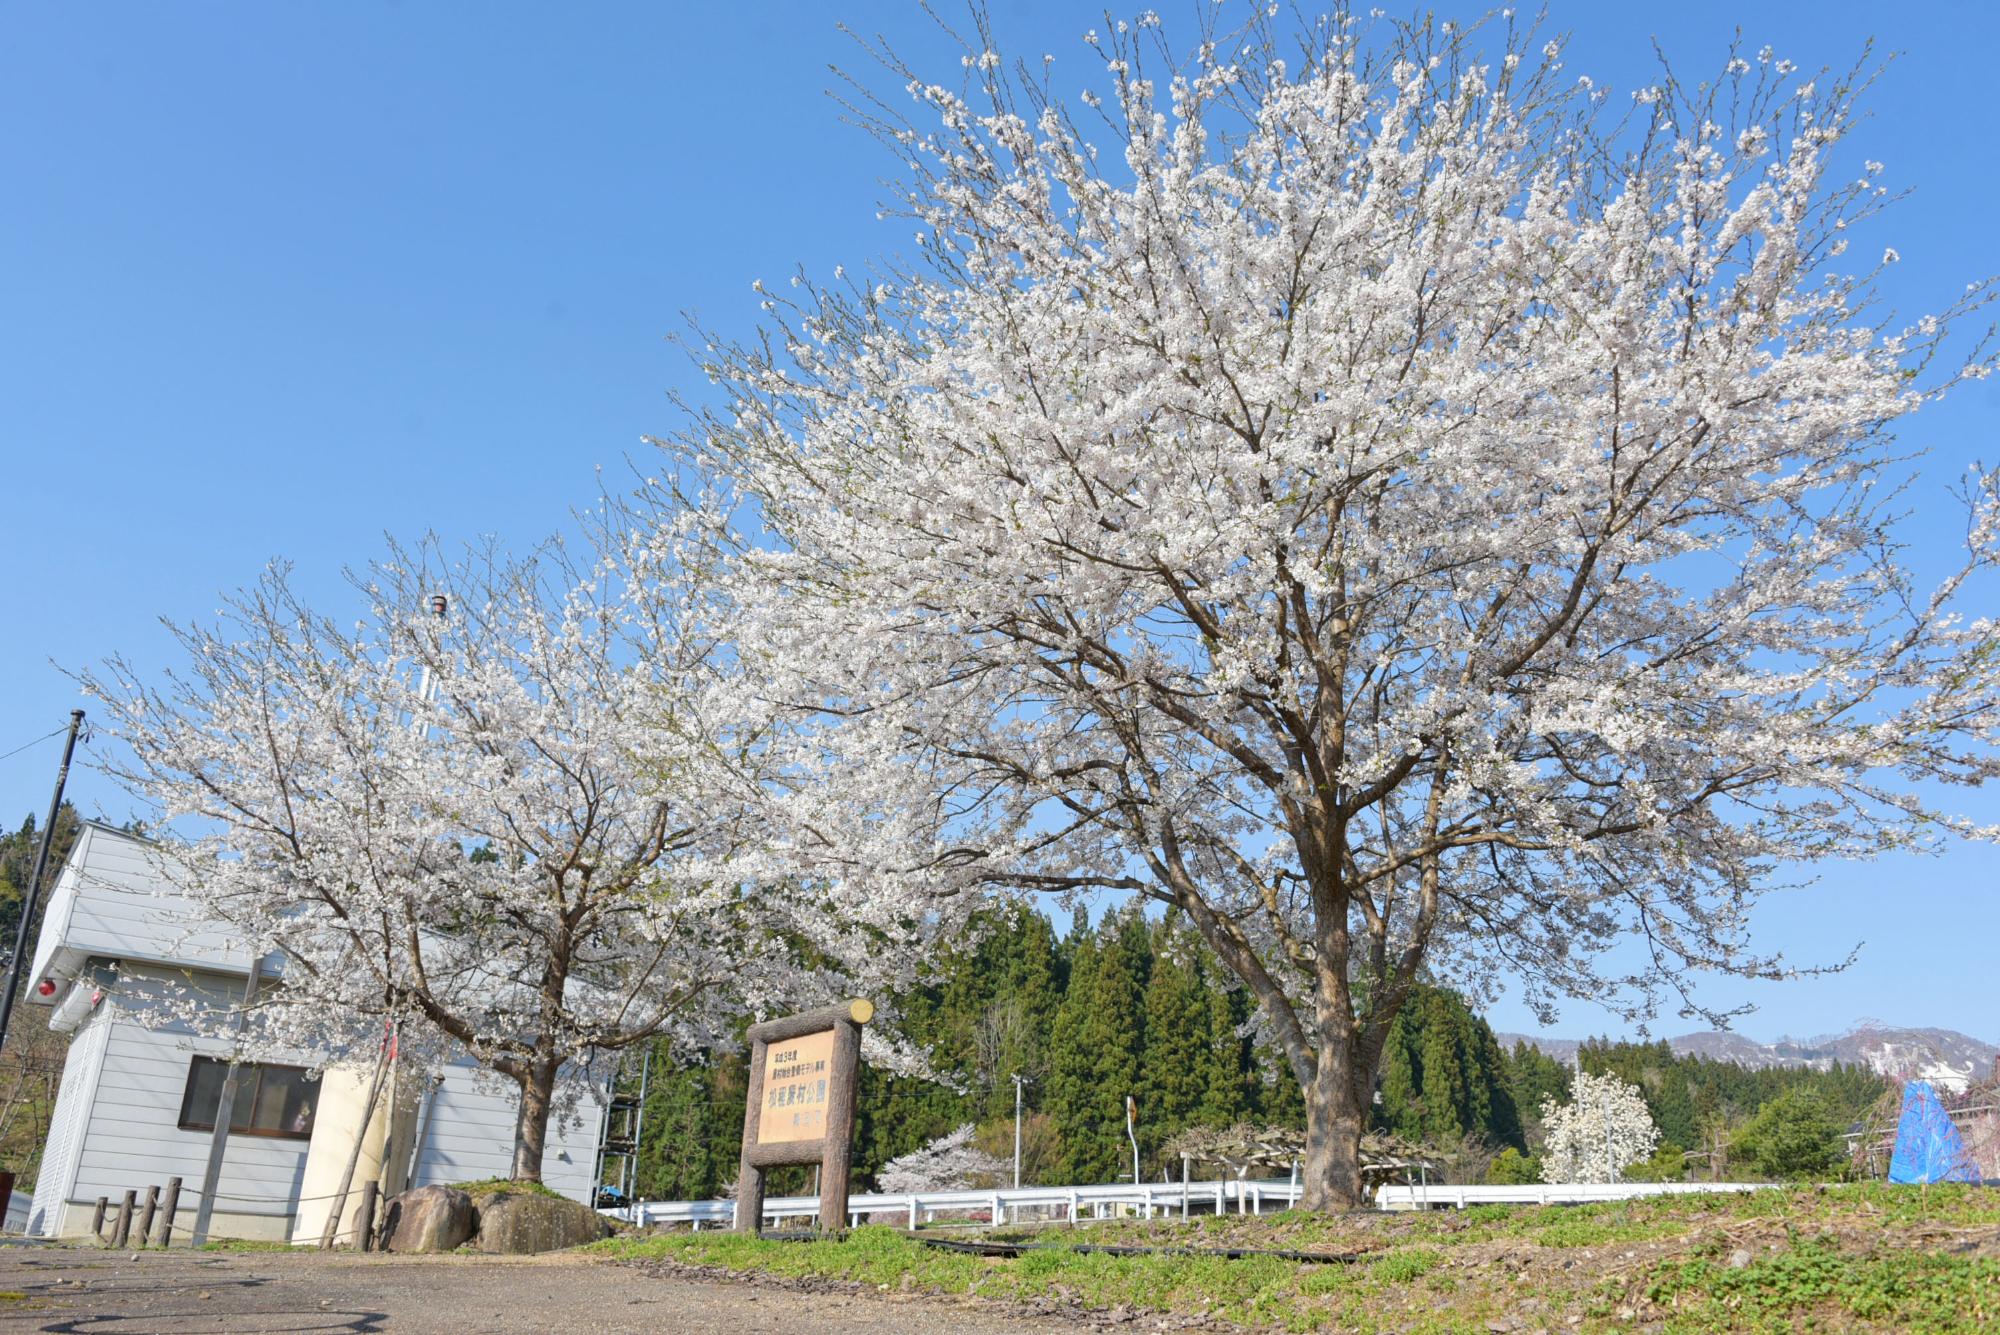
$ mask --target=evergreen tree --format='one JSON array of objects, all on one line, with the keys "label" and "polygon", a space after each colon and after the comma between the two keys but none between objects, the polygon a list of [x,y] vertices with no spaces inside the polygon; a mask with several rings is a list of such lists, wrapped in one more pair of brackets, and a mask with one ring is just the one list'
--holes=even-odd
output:
[{"label": "evergreen tree", "polygon": [[1833,1175],[1845,1157],[1840,1128],[1825,1096],[1810,1087],[1800,1086],[1787,1090],[1763,1106],[1738,1138],[1735,1149],[1767,1176],[1785,1179],[1823,1179]]},{"label": "evergreen tree", "polygon": [[1048,919],[1029,905],[1014,904],[1001,911],[980,955],[980,966],[989,984],[974,1034],[985,1092],[980,1121],[1013,1115],[1013,1075],[1020,1074],[1039,1084],[1044,1076],[1051,1030],[1061,995],[1059,984],[1060,967],[1053,928]]},{"label": "evergreen tree", "polygon": [[1506,1053],[1488,1024],[1481,1018],[1474,1027],[1476,1047],[1475,1066],[1482,1074],[1480,1089],[1487,1101],[1484,1122],[1489,1140],[1496,1145],[1517,1147],[1526,1150],[1527,1142],[1521,1107],[1514,1098]]},{"label": "evergreen tree", "polygon": [[1239,987],[1229,987],[1227,976],[1215,963],[1202,959],[1201,973],[1207,1004],[1207,1038],[1216,1058],[1210,1069],[1211,1082],[1200,1107],[1199,1124],[1223,1129],[1246,1119],[1254,1108],[1257,1079],[1251,1042],[1242,1032],[1250,1014],[1247,993]]},{"label": "evergreen tree", "polygon": [[640,1199],[701,1199],[715,1196],[737,1175],[748,1076],[742,1052],[696,1053],[677,1061],[666,1040],[657,1040],[647,1078],[634,1187]]},{"label": "evergreen tree", "polygon": [[1436,1144],[1447,1143],[1465,1132],[1484,1129],[1472,1119],[1469,1104],[1474,1075],[1466,1070],[1467,1056],[1461,1030],[1460,1018],[1461,1007],[1454,1007],[1441,991],[1427,988],[1421,998],[1419,1019],[1421,1122],[1426,1140]]},{"label": "evergreen tree", "polygon": [[1460,996],[1448,989],[1418,985],[1392,1025],[1384,1056],[1373,1120],[1378,1127],[1411,1140],[1444,1147],[1471,1137],[1491,1145],[1526,1148],[1516,1098],[1508,1086],[1508,1064],[1488,1025],[1470,1011]]},{"label": "evergreen tree", "polygon": [[1421,1141],[1425,1136],[1418,1056],[1413,1034],[1415,1008],[1407,1002],[1391,1026],[1379,1075],[1374,1119],[1381,1128],[1410,1141]]},{"label": "evergreen tree", "polygon": [[1227,1125],[1229,1120],[1212,1121],[1217,1094],[1237,1083],[1233,1032],[1226,1047],[1215,1042],[1213,999],[1222,993],[1202,969],[1197,939],[1170,914],[1155,930],[1152,971],[1145,990],[1144,1089],[1140,1095],[1141,1141],[1149,1149],[1192,1124]]},{"label": "evergreen tree", "polygon": [[1146,962],[1134,949],[1145,942],[1144,931],[1133,932],[1128,914],[1125,921],[1111,921],[1080,943],[1073,953],[1068,986],[1052,1032],[1048,1111],[1054,1116],[1062,1144],[1060,1163],[1067,1180],[1079,1182],[1113,1180],[1121,1168],[1130,1173],[1124,1126],[1126,1096],[1137,1094],[1144,1050],[1144,980]]},{"label": "evergreen tree", "polygon": [[713,1158],[713,1124],[718,1116],[727,1118],[727,1109],[716,1109],[706,1066],[682,1066],[661,1060],[666,1052],[656,1049],[654,1068],[649,1074],[644,1102],[635,1190],[643,1199],[700,1199],[710,1197],[736,1171],[733,1159],[721,1174]]},{"label": "evergreen tree", "polygon": [[1252,1119],[1263,1125],[1304,1130],[1306,1114],[1303,1092],[1282,1054],[1268,1045],[1258,1044],[1253,1049]]},{"label": "evergreen tree", "polygon": [[1560,1104],[1568,1102],[1571,1082],[1569,1067],[1526,1041],[1518,1039],[1505,1064],[1505,1078],[1514,1106],[1520,1113],[1524,1124],[1539,1117],[1539,1110],[1547,1101]]}]

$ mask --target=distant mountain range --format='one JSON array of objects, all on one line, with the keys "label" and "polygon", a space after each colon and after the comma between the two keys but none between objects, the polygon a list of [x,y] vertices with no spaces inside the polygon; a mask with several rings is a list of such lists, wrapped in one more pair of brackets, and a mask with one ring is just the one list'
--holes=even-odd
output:
[{"label": "distant mountain range", "polygon": [[[1667,1039],[1670,1049],[1680,1055],[1698,1055],[1755,1069],[1774,1066],[1827,1068],[1836,1063],[1865,1065],[1884,1075],[1923,1078],[1954,1092],[1993,1075],[2000,1045],[1947,1029],[1894,1027],[1867,1021],[1846,1033],[1803,1040],[1784,1038],[1765,1044],[1739,1034],[1720,1031],[1699,1032]],[[1496,1036],[1506,1048],[1523,1041],[1564,1062],[1572,1061],[1579,1044],[1578,1040],[1499,1032]]]}]

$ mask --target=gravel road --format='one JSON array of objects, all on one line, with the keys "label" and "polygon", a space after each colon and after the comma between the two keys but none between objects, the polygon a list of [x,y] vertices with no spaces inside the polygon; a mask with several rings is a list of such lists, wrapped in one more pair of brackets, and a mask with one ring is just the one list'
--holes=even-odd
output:
[{"label": "gravel road", "polygon": [[878,1332],[947,1332],[951,1335],[1021,1335],[1079,1329],[1075,1317],[1016,1315],[990,1305],[865,1292],[802,1292],[651,1270],[562,1255],[532,1258],[359,1256],[274,1253],[118,1253],[62,1247],[0,1246],[0,1332],[135,1332],[396,1332],[410,1335],[564,1331],[763,1332],[779,1335],[860,1335]]}]

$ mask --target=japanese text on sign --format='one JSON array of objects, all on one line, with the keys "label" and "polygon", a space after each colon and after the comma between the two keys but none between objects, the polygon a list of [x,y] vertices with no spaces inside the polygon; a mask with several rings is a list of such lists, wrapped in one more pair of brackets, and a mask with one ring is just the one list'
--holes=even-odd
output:
[{"label": "japanese text on sign", "polygon": [[835,1035],[832,1029],[769,1045],[766,1050],[757,1140],[761,1145],[824,1139]]}]

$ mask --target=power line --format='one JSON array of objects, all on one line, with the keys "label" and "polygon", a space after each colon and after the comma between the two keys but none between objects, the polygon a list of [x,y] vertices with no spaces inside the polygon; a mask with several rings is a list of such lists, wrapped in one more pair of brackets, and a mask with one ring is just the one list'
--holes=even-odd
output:
[{"label": "power line", "polygon": [[18,746],[7,752],[0,754],[0,760],[4,760],[41,743],[63,734],[68,729],[66,725],[56,729],[49,733]]}]

